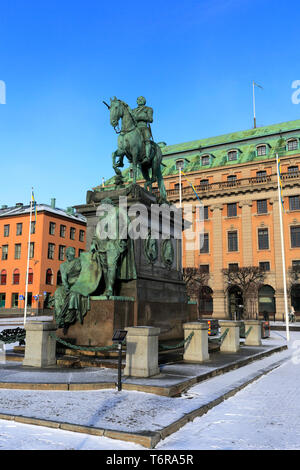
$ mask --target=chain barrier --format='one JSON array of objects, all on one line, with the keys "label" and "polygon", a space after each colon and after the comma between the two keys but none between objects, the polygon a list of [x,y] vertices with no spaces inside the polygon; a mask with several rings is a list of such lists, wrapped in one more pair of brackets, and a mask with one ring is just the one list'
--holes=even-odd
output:
[{"label": "chain barrier", "polygon": [[11,329],[7,329],[3,330],[0,334],[0,340],[4,343],[9,344],[17,342],[19,342],[19,345],[25,345],[26,330],[18,327],[19,328]]},{"label": "chain barrier", "polygon": [[160,344],[159,347],[162,350],[168,350],[177,349],[183,347],[185,344],[186,343],[191,340],[191,339],[194,335],[194,332],[192,332],[186,339],[175,345],[171,346]]},{"label": "chain barrier", "polygon": [[[114,344],[107,346],[100,347],[84,346],[78,346],[67,342],[58,337],[53,333],[49,333],[50,336],[58,342],[71,349],[80,350],[78,351],[83,351],[98,352],[112,350],[117,350],[118,346],[118,344]],[[125,339],[122,343],[123,344],[125,343]]]},{"label": "chain barrier", "polygon": [[208,338],[210,342],[214,342],[219,344],[221,345],[225,339],[229,331],[229,328],[227,328],[222,335],[218,338],[210,338],[210,337]]},{"label": "chain barrier", "polygon": [[246,333],[245,331],[245,338],[247,338],[247,337],[250,333],[252,329],[252,325],[247,331]]}]

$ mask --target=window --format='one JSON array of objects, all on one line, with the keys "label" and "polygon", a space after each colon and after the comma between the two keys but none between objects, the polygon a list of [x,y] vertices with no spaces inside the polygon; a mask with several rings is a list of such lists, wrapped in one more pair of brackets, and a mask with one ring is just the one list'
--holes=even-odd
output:
[{"label": "window", "polygon": [[228,186],[232,186],[230,185],[234,186],[236,183],[237,179],[236,175],[231,175],[227,176],[227,178]]},{"label": "window", "polygon": [[48,259],[54,259],[55,245],[52,243],[48,243]]},{"label": "window", "polygon": [[238,152],[235,150],[231,150],[233,151],[229,151],[228,154],[228,161],[234,161],[238,159]]},{"label": "window", "polygon": [[60,269],[57,273],[57,280],[56,282],[57,286],[63,285],[62,284],[62,279]]},{"label": "window", "polygon": [[227,204],[227,216],[229,217],[233,217],[237,216],[237,204],[235,203],[231,203]]},{"label": "window", "polygon": [[33,272],[32,268],[29,268],[28,275],[28,284],[33,284]]},{"label": "window", "polygon": [[21,257],[21,244],[15,244],[15,259],[20,259]]},{"label": "window", "polygon": [[290,228],[291,240],[291,247],[293,248],[300,247],[300,226],[294,226]]},{"label": "window", "polygon": [[292,210],[300,210],[300,196],[289,196],[289,209]]},{"label": "window", "polygon": [[287,143],[287,150],[290,151],[297,150],[298,148],[298,140],[296,139],[290,139]]},{"label": "window", "polygon": [[209,266],[210,268],[209,264],[201,264],[200,263],[199,268],[200,273],[209,273]]},{"label": "window", "polygon": [[85,233],[84,230],[80,230],[79,233],[79,240],[80,242],[84,242],[84,237]]},{"label": "window", "polygon": [[34,258],[34,242],[31,242],[30,244],[29,257],[30,259]]},{"label": "window", "polygon": [[65,238],[66,232],[66,226],[64,225],[60,225],[60,237]]},{"label": "window", "polygon": [[78,251],[78,255],[80,258],[81,252],[82,254],[85,250],[79,248]]},{"label": "window", "polygon": [[36,222],[34,221],[32,222],[31,223],[31,234],[35,234]]},{"label": "window", "polygon": [[203,206],[203,210],[202,215],[203,213],[203,218],[204,220],[208,220],[209,216],[208,211],[208,206]]},{"label": "window", "polygon": [[28,292],[27,297],[27,306],[30,307],[32,306],[32,292]]},{"label": "window", "polygon": [[6,295],[5,293],[0,293],[0,308],[4,308],[5,307]]},{"label": "window", "polygon": [[16,235],[18,236],[22,235],[22,228],[23,224],[21,223],[17,223],[16,230]]},{"label": "window", "polygon": [[59,260],[62,261],[65,259],[65,251],[66,247],[62,245],[60,245],[59,248]]},{"label": "window", "polygon": [[7,260],[8,258],[8,245],[2,245],[2,255],[1,259],[3,260]]},{"label": "window", "polygon": [[206,156],[202,156],[201,159],[201,165],[204,166],[209,165],[210,163],[210,156],[208,155],[204,155]]},{"label": "window", "polygon": [[238,236],[237,231],[229,231],[228,234],[228,250],[229,252],[238,251]]},{"label": "window", "polygon": [[46,281],[45,281],[47,285],[52,285],[53,279],[53,273],[51,269],[49,269],[51,268],[47,269],[46,274]]},{"label": "window", "polygon": [[177,183],[174,185],[174,189],[179,190],[180,186],[181,186],[182,189],[183,185],[182,184],[180,185],[181,184]]},{"label": "window", "polygon": [[267,201],[268,200],[265,199],[261,200],[257,200],[257,213],[260,214],[264,214],[268,212]]},{"label": "window", "polygon": [[70,229],[70,238],[71,240],[75,240],[75,235],[76,229],[72,227]]},{"label": "window", "polygon": [[300,260],[292,260],[292,268],[294,272],[300,272]]},{"label": "window", "polygon": [[229,263],[228,266],[229,271],[237,271],[239,267],[238,263]]},{"label": "window", "polygon": [[267,149],[266,145],[261,145],[257,147],[257,156],[263,156],[267,154]]},{"label": "window", "polygon": [[49,225],[49,233],[50,235],[54,235],[55,234],[55,230],[56,224],[54,222],[50,222]]},{"label": "window", "polygon": [[266,179],[267,174],[265,170],[261,170],[263,171],[257,171],[256,173],[256,177],[258,182],[264,182]]},{"label": "window", "polygon": [[288,174],[291,175],[297,175],[299,173],[299,169],[298,166],[292,166],[288,167]]},{"label": "window", "polygon": [[175,166],[176,164],[176,168],[177,170],[185,168],[184,167],[184,160],[177,160]]},{"label": "window", "polygon": [[10,226],[11,225],[8,224],[4,225],[4,237],[8,237],[9,235],[10,230]]},{"label": "window", "polygon": [[207,233],[205,233],[200,235],[200,253],[209,253],[209,234]]},{"label": "window", "polygon": [[207,189],[209,184],[209,180],[208,179],[204,179],[200,181],[200,189]]},{"label": "window", "polygon": [[16,308],[18,307],[19,295],[18,293],[12,293],[12,303],[11,301],[12,308]]},{"label": "window", "polygon": [[19,269],[15,269],[13,272],[13,283],[14,285],[18,285],[20,282],[20,273]]},{"label": "window", "polygon": [[1,272],[0,279],[0,284],[2,285],[6,285],[7,279],[7,272],[6,270],[2,270]]},{"label": "window", "polygon": [[259,262],[259,268],[264,271],[270,271],[270,262],[266,261],[262,261],[264,262]]},{"label": "window", "polygon": [[258,249],[260,250],[264,250],[269,249],[269,237],[268,230],[267,228],[265,229],[258,229]]}]

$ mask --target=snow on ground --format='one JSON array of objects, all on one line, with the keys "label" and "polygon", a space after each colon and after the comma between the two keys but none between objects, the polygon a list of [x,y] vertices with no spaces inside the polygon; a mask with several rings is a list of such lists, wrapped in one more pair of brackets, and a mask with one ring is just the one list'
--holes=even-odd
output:
[{"label": "snow on ground", "polygon": [[[291,332],[291,340],[289,349],[225,374],[208,380],[193,387],[180,398],[161,397],[140,392],[116,391],[112,390],[77,392],[0,390],[0,406],[1,412],[13,413],[34,416],[38,415],[45,418],[94,425],[106,424],[107,428],[121,429],[125,422],[128,430],[155,430],[175,419],[183,413],[198,407],[252,376],[257,370],[262,369],[277,361],[286,360],[279,367],[248,386],[201,417],[186,425],[179,431],[158,444],[157,448],[162,450],[191,449],[300,449],[300,403],[299,394],[300,382],[299,365],[300,333]],[[0,449],[64,449],[135,450],[144,448],[135,444],[99,437],[0,420]],[[272,336],[266,343],[285,344],[285,333],[272,331]]]}]

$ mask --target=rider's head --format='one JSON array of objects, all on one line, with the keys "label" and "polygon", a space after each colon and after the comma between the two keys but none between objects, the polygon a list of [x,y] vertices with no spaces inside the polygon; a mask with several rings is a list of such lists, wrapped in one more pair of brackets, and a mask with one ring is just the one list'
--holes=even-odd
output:
[{"label": "rider's head", "polygon": [[137,98],[137,104],[140,105],[145,105],[146,103],[146,99],[142,96],[141,96]]}]

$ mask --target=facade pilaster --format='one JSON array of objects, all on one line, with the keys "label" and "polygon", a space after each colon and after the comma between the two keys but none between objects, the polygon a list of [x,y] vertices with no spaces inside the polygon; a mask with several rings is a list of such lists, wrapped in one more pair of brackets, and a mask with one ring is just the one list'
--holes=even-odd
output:
[{"label": "facade pilaster", "polygon": [[213,296],[213,316],[217,318],[226,318],[226,308],[225,304],[226,300],[226,296],[224,290],[224,283],[222,271],[223,267],[223,248],[222,220],[222,216],[223,204],[217,204],[210,207],[210,208],[213,213],[213,259],[214,263]]},{"label": "facade pilaster", "polygon": [[253,265],[253,255],[252,224],[252,215],[251,211],[252,205],[252,201],[247,200],[239,202],[239,206],[242,210],[242,236],[243,258],[243,266],[245,267]]}]

